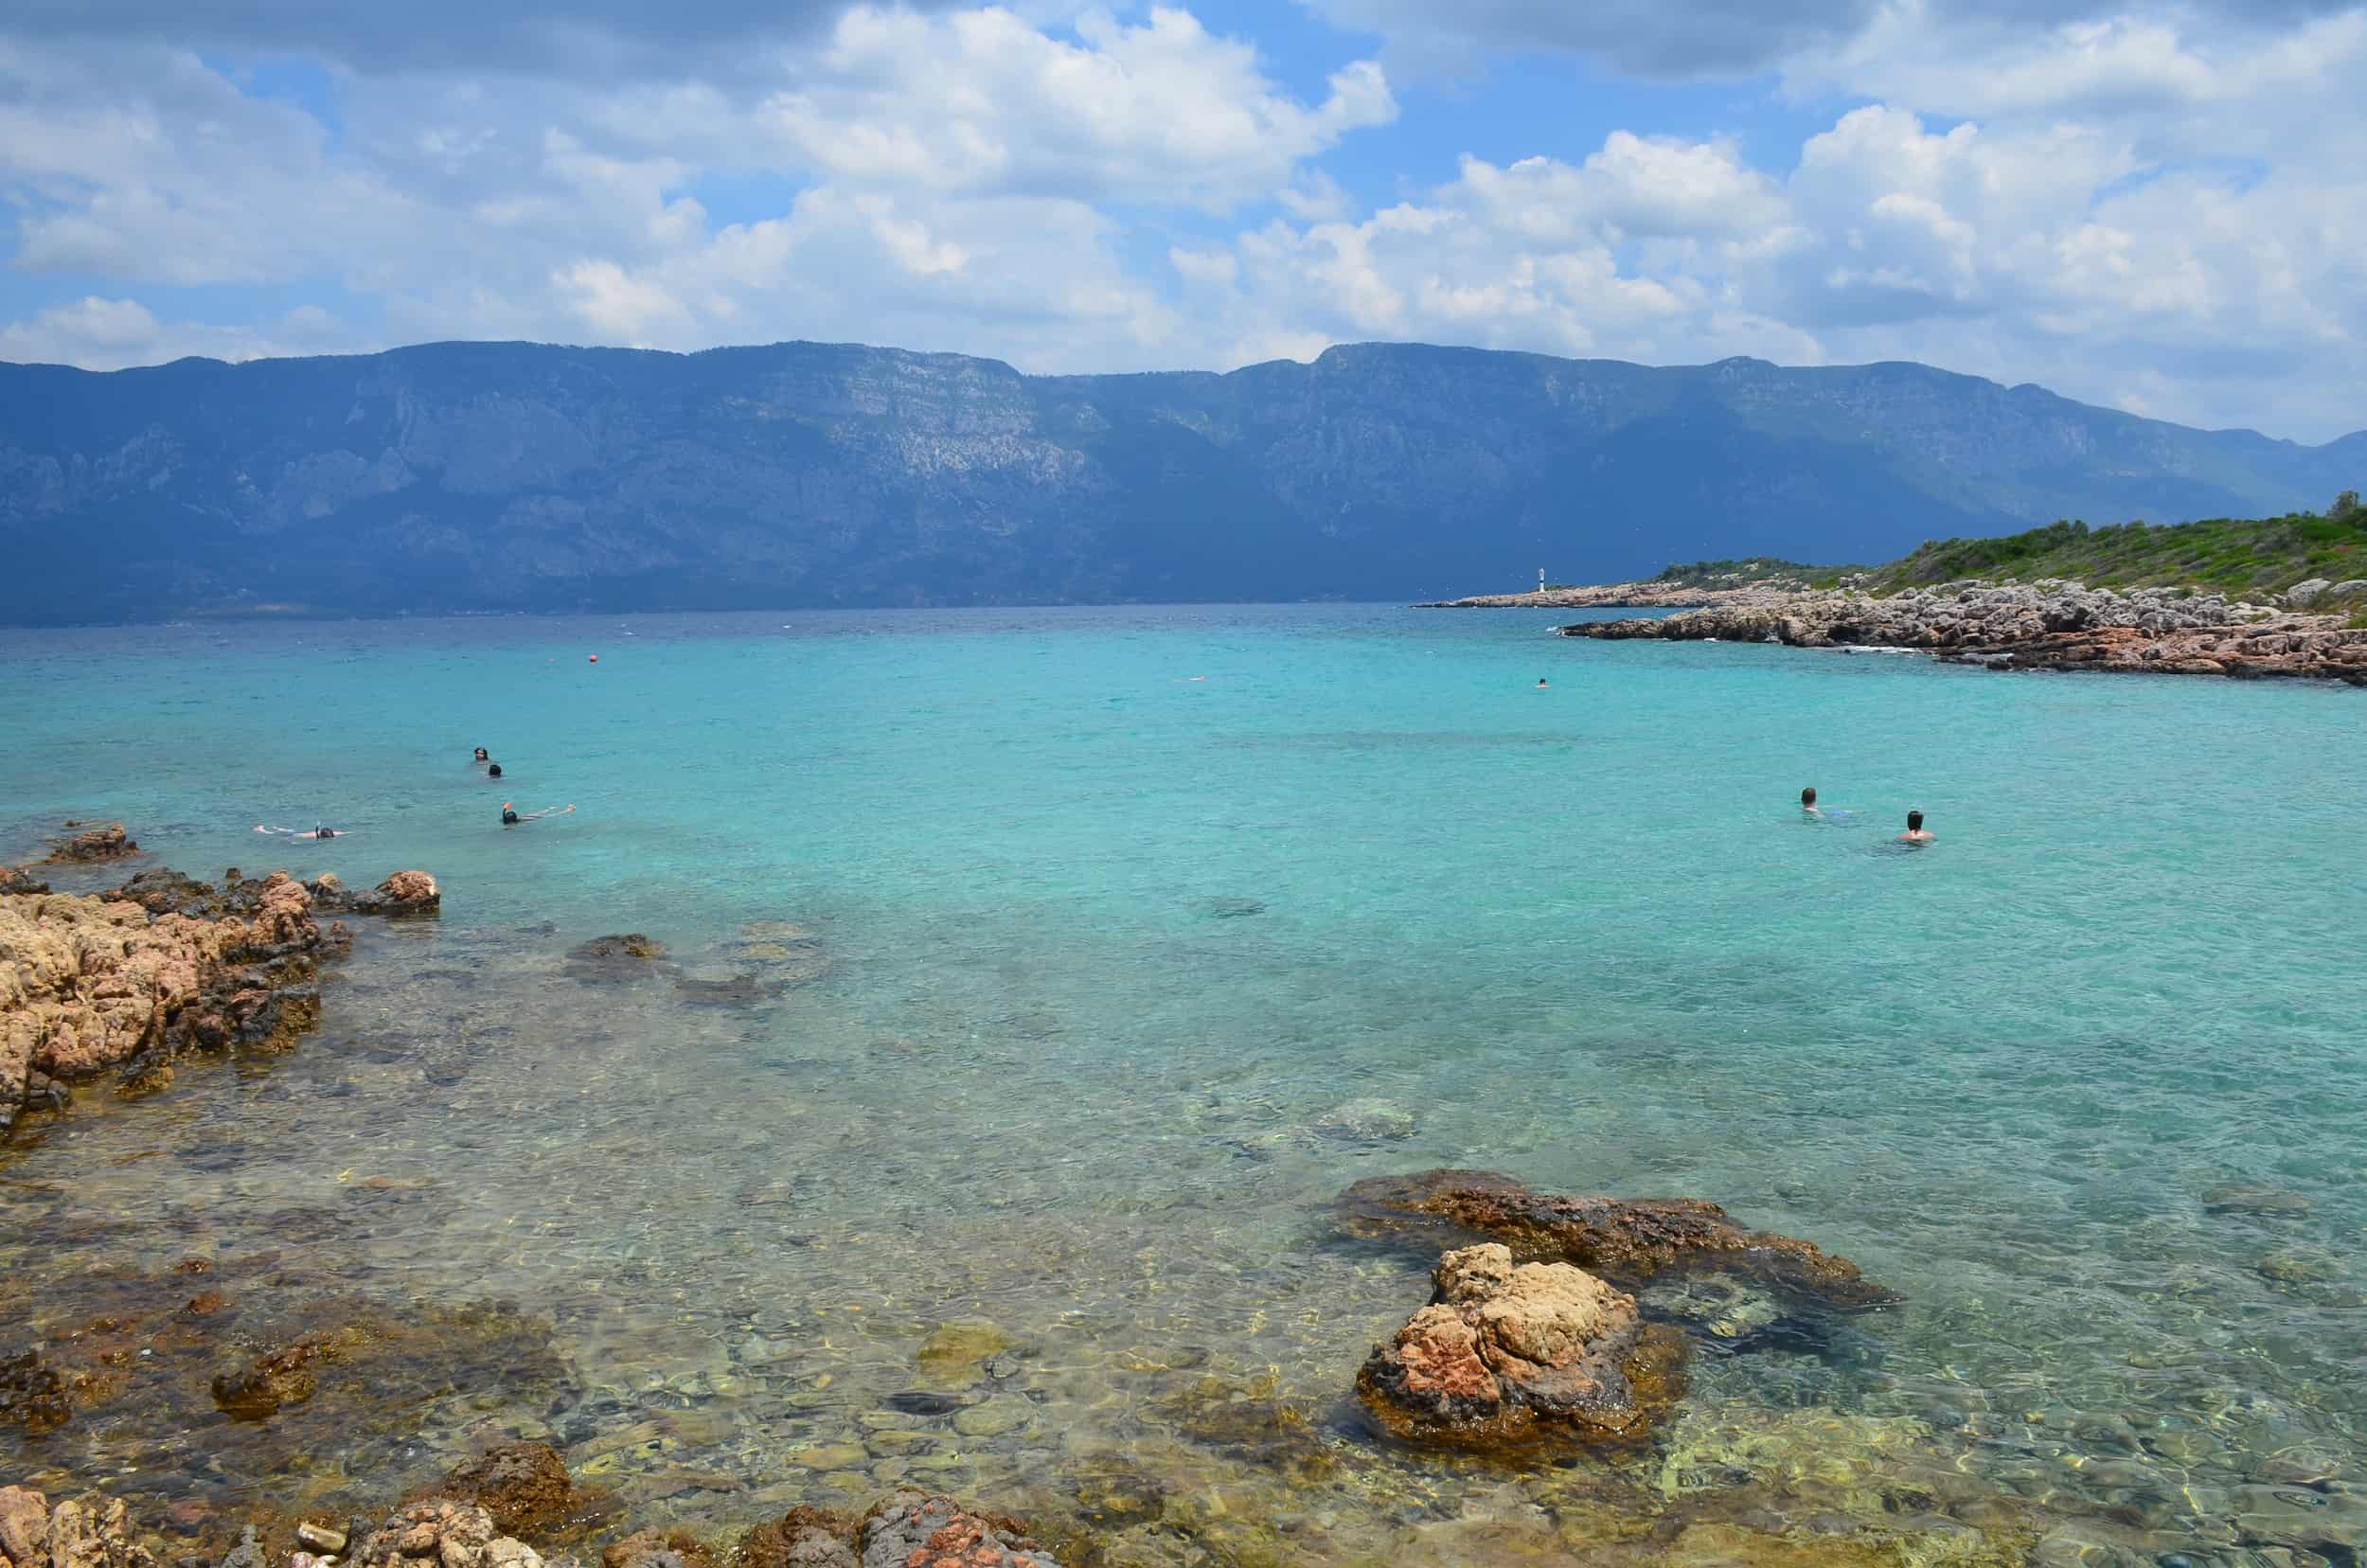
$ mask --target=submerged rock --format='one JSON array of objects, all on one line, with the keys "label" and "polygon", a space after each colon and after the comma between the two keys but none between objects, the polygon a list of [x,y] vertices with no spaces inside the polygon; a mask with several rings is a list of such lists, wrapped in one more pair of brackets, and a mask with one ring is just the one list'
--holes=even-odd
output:
[{"label": "submerged rock", "polygon": [[1497,1242],[1446,1254],[1433,1272],[1434,1295],[1388,1343],[1376,1348],[1358,1376],[1358,1390],[1386,1430],[1402,1438],[1468,1447],[1520,1446],[1562,1434],[1585,1443],[1637,1436],[1668,1409],[1682,1389],[1682,1340],[1671,1330],[1643,1324],[1634,1298],[1570,1264],[1514,1264],[1510,1249]]},{"label": "submerged rock", "polygon": [[1326,1114],[1314,1124],[1317,1133],[1339,1141],[1370,1143],[1408,1139],[1418,1131],[1418,1118],[1414,1111],[1396,1102],[1379,1098],[1366,1097],[1350,1101]]},{"label": "submerged rock", "polygon": [[2216,1186],[2203,1193],[2202,1203],[2206,1212],[2215,1215],[2304,1215],[2312,1211],[2315,1203],[2305,1196],[2283,1189],[2244,1183],[2231,1183]]},{"label": "submerged rock", "polygon": [[664,957],[667,950],[663,942],[639,933],[599,936],[586,941],[570,950],[568,958],[578,961],[602,961],[619,959],[655,959]]},{"label": "submerged rock", "polygon": [[1352,1226],[1391,1231],[1419,1224],[1469,1232],[1504,1240],[1525,1257],[1567,1262],[1634,1284],[1673,1270],[1700,1269],[1747,1274],[1780,1291],[1836,1309],[1860,1309],[1896,1304],[1904,1297],[1861,1276],[1855,1264],[1802,1239],[1743,1229],[1716,1203],[1695,1199],[1644,1200],[1561,1197],[1539,1193],[1507,1176],[1474,1170],[1438,1169],[1409,1176],[1374,1178],[1357,1183],[1342,1196],[1343,1214]]}]

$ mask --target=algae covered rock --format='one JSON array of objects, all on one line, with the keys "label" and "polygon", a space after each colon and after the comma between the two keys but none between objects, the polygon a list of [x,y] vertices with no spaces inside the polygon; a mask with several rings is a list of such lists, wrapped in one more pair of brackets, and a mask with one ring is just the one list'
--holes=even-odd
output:
[{"label": "algae covered rock", "polygon": [[565,1466],[553,1449],[543,1443],[528,1442],[496,1446],[445,1477],[439,1494],[481,1506],[504,1533],[525,1533],[546,1526],[563,1515],[573,1499],[573,1488]]},{"label": "algae covered rock", "polygon": [[137,842],[130,837],[120,822],[98,825],[68,823],[67,828],[81,829],[55,843],[46,860],[52,864],[93,864],[126,858],[141,853]]},{"label": "algae covered rock", "polygon": [[1628,1283],[1639,1283],[1674,1269],[1702,1269],[1746,1274],[1789,1295],[1845,1310],[1893,1305],[1904,1297],[1863,1277],[1854,1263],[1805,1240],[1742,1228],[1716,1203],[1697,1199],[1629,1200],[1544,1195],[1509,1177],[1479,1170],[1437,1169],[1408,1176],[1373,1178],[1352,1185],[1340,1201],[1344,1219],[1354,1229],[1384,1231],[1415,1229],[1472,1233],[1504,1241],[1524,1257],[1568,1263]]},{"label": "algae covered rock", "polygon": [[862,1524],[860,1568],[1060,1568],[1055,1559],[1040,1548],[1015,1522],[971,1512],[951,1499],[902,1491],[875,1508]]},{"label": "algae covered rock", "polygon": [[1401,1438],[1481,1449],[1567,1437],[1585,1443],[1629,1437],[1646,1432],[1682,1392],[1682,1340],[1671,1330],[1643,1323],[1633,1298],[1571,1264],[1515,1264],[1508,1247],[1487,1243],[1446,1255],[1433,1272],[1434,1298],[1368,1359],[1358,1378],[1359,1391],[1384,1429]]}]

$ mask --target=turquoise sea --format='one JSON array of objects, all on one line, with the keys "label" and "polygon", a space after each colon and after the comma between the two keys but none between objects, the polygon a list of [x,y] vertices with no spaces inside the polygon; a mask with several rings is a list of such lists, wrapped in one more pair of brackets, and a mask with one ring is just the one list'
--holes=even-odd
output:
[{"label": "turquoise sea", "polygon": [[[1575,1561],[1655,1512],[1844,1543],[1913,1538],[1920,1559],[2303,1564],[2367,1559],[2367,697],[2315,685],[1989,674],[1897,656],[1550,637],[1554,614],[1259,607],[510,619],[0,633],[0,859],[23,858],[64,817],[121,818],[159,863],[195,873],[433,870],[446,891],[440,921],[361,930],[317,1035],[279,1060],[187,1068],[166,1095],[116,1108],[97,1093],[0,1155],[0,1260],[36,1326],[64,1323],[92,1272],[252,1256],[304,1291],[451,1304],[504,1299],[550,1332],[548,1373],[420,1392],[390,1436],[355,1420],[295,1442],[101,1410],[43,1440],[0,1431],[0,1469],[209,1503],[396,1491],[493,1435],[546,1435],[635,1512],[717,1529],[916,1479],[1095,1523],[1120,1562]],[[1428,1256],[1343,1233],[1331,1201],[1355,1179],[1441,1165],[1498,1169],[1556,1192],[1714,1198],[1748,1223],[1814,1239],[1910,1297],[1899,1310],[1737,1337],[1760,1303],[1661,1301],[1700,1338],[1686,1411],[1657,1449],[1516,1475],[1386,1450],[1354,1417],[1357,1363],[1425,1298]],[[659,937],[672,967],[571,963],[577,943],[618,931]],[[320,822],[351,836],[290,846],[250,829]],[[1812,824],[1794,804],[1806,784],[1852,816]],[[505,831],[501,801],[576,813]],[[1939,837],[1923,850],[1891,842],[1913,806]]]}]

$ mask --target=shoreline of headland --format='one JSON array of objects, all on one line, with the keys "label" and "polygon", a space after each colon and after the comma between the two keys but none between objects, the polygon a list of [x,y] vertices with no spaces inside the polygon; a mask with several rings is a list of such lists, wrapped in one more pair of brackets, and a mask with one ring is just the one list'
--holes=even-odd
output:
[{"label": "shoreline of headland", "polygon": [[2025,585],[1972,579],[1880,597],[1849,588],[1806,591],[1733,590],[1717,604],[1684,610],[1666,617],[1576,623],[1556,629],[1561,635],[1606,640],[1640,639],[1748,641],[1814,649],[1878,648],[1926,652],[1947,662],[1997,669],[2325,679],[2367,687],[2367,629],[2354,617],[2312,614],[2176,589],[2091,590],[2076,582],[2047,579]]},{"label": "shoreline of headland", "polygon": [[2048,579],[2027,583],[1973,579],[1880,595],[1855,587],[1819,588],[1766,582],[1717,588],[1646,581],[1434,601],[1416,608],[1659,609],[1673,615],[1563,624],[1557,634],[1588,639],[1752,642],[1814,649],[1886,649],[1927,653],[1942,661],[2002,670],[2083,671],[2322,679],[2367,686],[2367,628],[2358,616],[2324,614],[2176,588],[2091,589],[2076,581]]}]

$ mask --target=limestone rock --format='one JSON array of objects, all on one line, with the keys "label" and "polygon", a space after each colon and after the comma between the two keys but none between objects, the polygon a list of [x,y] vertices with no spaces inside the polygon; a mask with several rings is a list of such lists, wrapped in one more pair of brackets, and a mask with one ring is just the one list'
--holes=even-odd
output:
[{"label": "limestone rock", "polygon": [[47,1498],[42,1492],[19,1487],[0,1488],[0,1559],[14,1568],[27,1568],[36,1563],[45,1562],[48,1511]]},{"label": "limestone rock", "polygon": [[1415,1314],[1389,1344],[1377,1347],[1360,1374],[1359,1390],[1384,1428],[1398,1437],[1472,1447],[1516,1445],[1561,1436],[1591,1442],[1639,1435],[1671,1405],[1679,1390],[1682,1340],[1669,1330],[1644,1326],[1633,1298],[1571,1264],[1514,1264],[1508,1247],[1486,1243],[1444,1256],[1433,1272],[1433,1301]]},{"label": "limestone rock", "polygon": [[0,1488],[0,1558],[13,1568],[156,1568],[152,1551],[133,1537],[125,1502],[94,1494],[50,1506],[44,1494],[26,1488]]},{"label": "limestone rock", "polygon": [[526,1533],[547,1525],[563,1515],[573,1499],[573,1487],[563,1463],[554,1450],[543,1443],[530,1442],[498,1446],[447,1476],[440,1488],[440,1495],[478,1505],[488,1511],[497,1527],[507,1533]]},{"label": "limestone rock", "polygon": [[2305,604],[2345,598],[2367,583],[2336,585],[2313,579],[2284,595],[2287,612],[2171,589],[2091,590],[2073,581],[2047,580],[2029,585],[1964,583],[1876,597],[1852,590],[1812,590],[1762,584],[1697,595],[1700,607],[1662,618],[1577,623],[1560,628],[1562,634],[1601,639],[1774,640],[1800,647],[1876,647],[1929,650],[1944,658],[2002,669],[2091,670],[2329,678],[2367,685],[2367,631],[2348,625],[2340,615],[2304,614]]},{"label": "limestone rock", "polygon": [[860,1568],[856,1546],[860,1528],[854,1521],[807,1505],[791,1509],[782,1519],[756,1526],[743,1537],[734,1556],[735,1568]]},{"label": "limestone rock", "polygon": [[602,1554],[602,1568],[715,1568],[714,1558],[703,1543],[685,1530],[644,1530],[609,1546]]},{"label": "limestone rock", "polygon": [[141,853],[136,841],[131,839],[121,822],[95,826],[68,823],[67,827],[83,829],[55,844],[46,861],[53,864],[91,864],[127,858]]},{"label": "limestone rock", "polygon": [[[525,1543],[499,1534],[488,1510],[454,1499],[438,1497],[420,1500],[400,1508],[365,1533],[356,1531],[346,1561],[349,1568],[543,1568],[543,1559]],[[571,1559],[557,1559],[550,1568],[578,1568]]]},{"label": "limestone rock", "polygon": [[1059,1568],[1054,1558],[1039,1549],[1014,1523],[970,1512],[950,1499],[901,1491],[872,1511],[862,1526],[861,1568]]},{"label": "limestone rock", "polygon": [[1634,1284],[1679,1266],[1745,1274],[1784,1292],[1831,1308],[1853,1309],[1891,1305],[1902,1297],[1862,1277],[1855,1264],[1801,1239],[1743,1229],[1717,1204],[1696,1199],[1637,1200],[1543,1195],[1508,1177],[1484,1171],[1437,1169],[1410,1176],[1373,1178],[1354,1184],[1342,1198],[1343,1217],[1356,1228],[1402,1230],[1415,1225],[1497,1237],[1535,1258],[1564,1261]]}]

